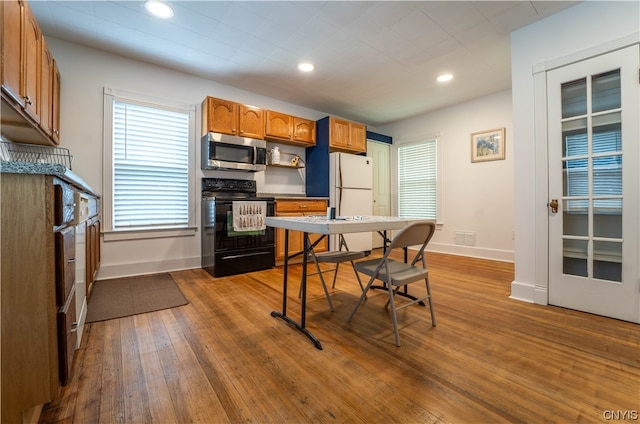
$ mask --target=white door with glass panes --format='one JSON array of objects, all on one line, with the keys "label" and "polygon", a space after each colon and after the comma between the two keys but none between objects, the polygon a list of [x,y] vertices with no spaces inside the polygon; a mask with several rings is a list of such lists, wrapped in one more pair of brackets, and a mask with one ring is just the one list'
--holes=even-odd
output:
[{"label": "white door with glass panes", "polygon": [[639,46],[635,45],[553,70],[547,73],[548,110],[549,226],[549,304],[634,322],[640,322],[640,278],[639,217],[640,119]]},{"label": "white door with glass panes", "polygon": [[[390,174],[390,144],[367,140],[367,156],[373,158],[373,215],[384,216],[391,216]],[[383,247],[384,243],[381,235],[377,232],[372,232],[372,247],[375,248]]]}]

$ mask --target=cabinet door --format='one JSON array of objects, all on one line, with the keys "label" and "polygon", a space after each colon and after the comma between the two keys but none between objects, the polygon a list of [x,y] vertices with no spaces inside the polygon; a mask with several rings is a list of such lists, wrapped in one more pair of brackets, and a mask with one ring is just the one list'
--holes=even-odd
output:
[{"label": "cabinet door", "polygon": [[[303,251],[303,233],[297,231],[289,230],[289,242],[288,251],[289,255]],[[285,230],[280,228],[276,228],[276,260],[283,260],[285,256]],[[276,216],[300,216],[303,214],[292,212],[290,213],[277,213]],[[296,261],[299,262],[302,257],[295,257]]]},{"label": "cabinet door", "polygon": [[350,140],[349,147],[355,152],[366,152],[366,126],[362,124],[352,122],[350,125]]},{"label": "cabinet door", "polygon": [[57,306],[63,306],[71,291],[75,283],[75,262],[76,258],[75,245],[75,227],[69,226],[60,231],[55,233],[56,249],[56,302]]},{"label": "cabinet door", "polygon": [[336,148],[341,149],[349,149],[350,145],[350,122],[348,121],[332,117],[330,120],[330,136],[329,145]]},{"label": "cabinet door", "polygon": [[39,99],[40,105],[40,124],[41,128],[48,136],[52,137],[52,84],[53,58],[45,42],[44,38],[42,38],[41,58],[40,93]]},{"label": "cabinet door", "polygon": [[52,134],[52,138],[55,144],[59,144],[60,140],[60,74],[55,60],[53,60],[51,75],[52,80],[51,85],[51,116]]},{"label": "cabinet door", "polygon": [[58,338],[58,350],[59,372],[60,384],[64,386],[68,383],[71,377],[72,366],[77,339],[76,324],[76,310],[75,287],[70,294],[64,306],[59,309],[57,316]]},{"label": "cabinet door", "polygon": [[20,106],[24,106],[24,100],[21,94],[20,85],[22,56],[21,42],[22,36],[22,5],[16,0],[9,0],[0,2],[0,6],[2,11],[2,57],[1,63],[2,85],[2,91],[18,102]]},{"label": "cabinet door", "polygon": [[291,139],[292,116],[285,114],[267,110],[266,115],[265,136],[287,140]]},{"label": "cabinet door", "polygon": [[260,139],[264,139],[264,115],[262,109],[245,105],[239,105],[239,136]]},{"label": "cabinet door", "polygon": [[100,221],[98,216],[90,219],[87,223],[86,263],[86,287],[87,299],[89,296],[100,265]]},{"label": "cabinet door", "polygon": [[315,145],[316,141],[315,137],[316,135],[315,125],[315,121],[310,120],[296,117],[293,117],[293,140],[310,144],[311,145]]},{"label": "cabinet door", "polygon": [[23,79],[22,81],[25,111],[34,119],[36,123],[40,123],[40,106],[39,102],[40,74],[40,66],[41,32],[36,20],[26,2],[23,4],[24,24],[24,46]]},{"label": "cabinet door", "polygon": [[215,132],[234,135],[237,135],[238,127],[238,103],[211,97],[207,97],[203,103],[203,134],[210,132]]}]

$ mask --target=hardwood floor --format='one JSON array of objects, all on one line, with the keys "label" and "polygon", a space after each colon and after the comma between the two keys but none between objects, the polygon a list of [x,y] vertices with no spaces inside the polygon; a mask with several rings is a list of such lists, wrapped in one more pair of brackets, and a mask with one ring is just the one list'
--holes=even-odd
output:
[{"label": "hardwood floor", "polygon": [[[147,423],[331,422],[473,423],[603,422],[608,411],[638,411],[640,407],[640,329],[639,325],[554,307],[529,304],[509,299],[513,264],[429,253],[427,257],[438,327],[431,327],[428,308],[413,306],[398,312],[402,347],[395,347],[391,321],[384,307],[387,295],[379,290],[371,293],[350,324],[345,321],[360,292],[349,266],[342,267],[335,289],[330,289],[336,311],[331,313],[316,276],[309,283],[307,327],[321,340],[324,350],[317,350],[305,336],[279,319],[272,318],[269,313],[282,307],[282,268],[216,279],[199,269],[171,273],[190,303],[186,306],[88,325],[81,348],[76,353],[74,372],[60,399],[44,408],[40,422],[111,423]],[[299,318],[298,284],[301,266],[292,265],[288,306],[291,317]]]}]

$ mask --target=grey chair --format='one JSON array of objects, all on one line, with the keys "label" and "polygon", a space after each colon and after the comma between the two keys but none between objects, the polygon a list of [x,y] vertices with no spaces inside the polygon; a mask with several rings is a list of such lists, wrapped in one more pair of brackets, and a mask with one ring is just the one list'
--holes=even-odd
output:
[{"label": "grey chair", "polygon": [[[354,273],[362,291],[364,292],[364,288],[359,275],[355,270],[353,261],[365,257],[364,252],[360,251],[349,251],[345,241],[343,235],[339,233],[339,250],[335,251],[329,251],[316,253],[312,251],[309,254],[308,261],[315,264],[316,272],[306,274],[307,278],[314,275],[318,275],[327,299],[331,312],[334,308],[322,273],[333,271],[333,278],[332,287],[334,289],[340,263],[350,262],[354,269]],[[325,263],[335,264],[334,268],[321,269],[320,264]],[[301,297],[301,287],[298,295]]]},{"label": "grey chair", "polygon": [[[385,306],[391,305],[391,313],[394,330],[396,346],[400,346],[400,341],[396,311],[416,303],[428,300],[429,304],[432,326],[436,325],[428,276],[428,271],[424,255],[425,248],[435,232],[435,224],[431,222],[414,222],[401,230],[391,241],[383,257],[355,263],[355,271],[371,276],[362,294],[347,320],[350,322],[361,305],[368,291],[376,280],[382,281],[389,294],[389,298]],[[427,296],[420,298],[416,298],[398,307],[395,303],[395,296],[401,287],[406,287],[409,283],[425,281]],[[411,246],[420,246],[418,252],[410,263],[396,261],[389,258],[390,253],[396,248],[405,248]]]}]

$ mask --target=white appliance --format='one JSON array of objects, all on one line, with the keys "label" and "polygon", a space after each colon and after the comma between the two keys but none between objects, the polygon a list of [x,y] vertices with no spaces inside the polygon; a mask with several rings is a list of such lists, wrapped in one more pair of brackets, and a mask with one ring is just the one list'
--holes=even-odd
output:
[{"label": "white appliance", "polygon": [[[351,219],[356,219],[361,216],[368,216],[373,215],[373,165],[372,158],[368,157],[345,153],[330,153],[330,206],[336,208],[336,216]],[[344,234],[349,250],[368,251],[372,250],[372,235],[369,231],[364,233],[354,233]],[[331,237],[331,250],[338,250],[337,237]]]}]

